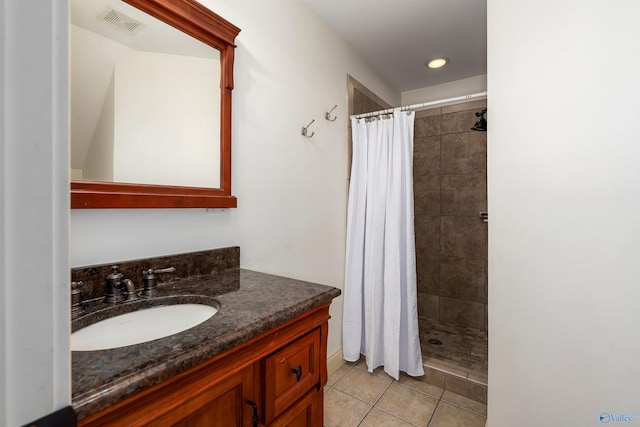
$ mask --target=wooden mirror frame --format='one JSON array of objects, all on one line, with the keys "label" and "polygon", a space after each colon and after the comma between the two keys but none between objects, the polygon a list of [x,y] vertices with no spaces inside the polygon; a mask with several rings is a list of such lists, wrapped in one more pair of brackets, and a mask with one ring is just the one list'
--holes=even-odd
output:
[{"label": "wooden mirror frame", "polygon": [[71,181],[71,208],[197,208],[231,208],[237,206],[237,200],[231,193],[231,112],[233,83],[234,41],[240,29],[235,26],[194,0],[121,0],[220,51],[221,78],[220,87],[221,106],[220,129],[220,188],[191,187],[88,181]]}]

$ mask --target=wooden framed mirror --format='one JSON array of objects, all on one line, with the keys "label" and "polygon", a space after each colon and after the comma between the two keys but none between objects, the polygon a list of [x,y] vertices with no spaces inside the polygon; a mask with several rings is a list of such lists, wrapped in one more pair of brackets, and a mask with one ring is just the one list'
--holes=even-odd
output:
[{"label": "wooden framed mirror", "polygon": [[[159,35],[147,37],[157,46],[146,50],[157,50],[158,55],[177,55],[158,63],[153,57],[151,71],[136,70],[138,81],[125,72],[131,66],[119,64],[119,68],[107,71],[109,82],[101,84],[110,101],[100,100],[93,110],[97,111],[92,119],[76,118],[75,121],[88,128],[84,133],[74,133],[74,108],[81,112],[92,110],[82,101],[74,102],[74,56],[82,57],[82,52],[74,52],[73,31],[84,32],[84,28],[75,29],[73,4],[72,0],[72,46],[71,87],[72,154],[71,208],[228,208],[237,206],[236,198],[231,194],[231,113],[235,40],[240,29],[194,0],[96,0],[104,10],[98,18],[90,11],[87,21],[103,19],[114,20],[127,31],[137,24],[130,23],[129,16],[144,11],[144,16],[179,31],[172,39],[187,38],[214,53],[211,59],[196,59],[210,66],[215,61],[216,69],[198,69],[200,75],[209,76],[216,84],[192,82],[191,63],[176,77],[169,74],[162,87],[138,89],[135,82],[145,87],[157,70],[167,73],[185,56],[180,52],[159,52],[175,41],[165,43]],[[110,134],[111,142],[100,142],[100,149],[86,148],[78,157],[87,158],[86,151],[106,153],[107,164],[83,174],[89,167],[74,167],[74,139],[95,144],[97,129],[108,129],[100,134]],[[215,90],[213,95],[202,95],[207,106],[202,108],[183,93],[191,91],[195,94],[204,91],[204,86],[216,86],[219,78],[219,93]],[[85,67],[89,82],[75,90],[83,96],[97,85],[97,73],[90,67]],[[162,115],[156,116],[156,103],[161,99],[166,100],[171,107]],[[99,58],[95,62],[105,62],[102,48],[88,47],[86,51]],[[213,175],[202,181],[180,175],[183,171],[195,175]],[[165,145],[163,139],[180,139],[180,146],[174,147]],[[140,172],[146,169],[154,172],[155,178],[138,177]],[[193,135],[199,127],[207,128],[209,132],[205,137]],[[196,168],[189,161],[204,163],[202,172],[192,172]],[[142,123],[155,123],[162,126],[151,130],[142,127]],[[132,135],[122,136],[124,128],[136,128]],[[182,81],[190,83],[191,87],[184,90],[176,85]],[[206,154],[195,153],[194,146],[204,146]],[[113,105],[127,104],[128,110],[117,110]],[[177,98],[186,98],[186,104],[176,106]],[[79,4],[85,6],[95,0],[79,0]],[[142,97],[146,104],[132,102]],[[171,123],[170,131],[162,124]],[[143,24],[151,28],[157,24]]]}]

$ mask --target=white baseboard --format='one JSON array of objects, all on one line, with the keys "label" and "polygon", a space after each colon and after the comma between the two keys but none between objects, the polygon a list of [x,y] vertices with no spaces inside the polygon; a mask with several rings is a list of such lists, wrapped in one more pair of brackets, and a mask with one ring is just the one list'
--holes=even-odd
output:
[{"label": "white baseboard", "polygon": [[346,363],[343,357],[342,348],[341,348],[333,354],[327,358],[327,371],[329,376],[336,372],[340,367]]}]

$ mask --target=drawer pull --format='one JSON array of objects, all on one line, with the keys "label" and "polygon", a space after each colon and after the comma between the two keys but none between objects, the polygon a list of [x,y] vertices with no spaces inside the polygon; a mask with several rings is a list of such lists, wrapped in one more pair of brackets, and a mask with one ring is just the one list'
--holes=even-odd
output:
[{"label": "drawer pull", "polygon": [[300,364],[297,369],[292,369],[291,372],[295,374],[297,382],[299,382],[301,378],[302,374],[302,367]]},{"label": "drawer pull", "polygon": [[256,404],[252,401],[247,399],[246,403],[253,407],[252,426],[253,427],[258,427],[259,421],[258,409]]}]

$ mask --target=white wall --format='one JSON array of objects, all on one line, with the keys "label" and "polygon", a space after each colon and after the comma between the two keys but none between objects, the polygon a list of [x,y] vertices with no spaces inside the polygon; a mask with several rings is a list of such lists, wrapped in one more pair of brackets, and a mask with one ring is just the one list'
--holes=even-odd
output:
[{"label": "white wall", "polygon": [[62,1],[44,2],[33,0],[3,0],[0,4],[0,92],[2,99],[0,126],[0,221],[0,339],[0,426],[17,426],[25,424],[70,403],[69,305],[70,301],[67,239],[69,198],[68,193],[68,44],[67,3]]},{"label": "white wall", "polygon": [[112,88],[113,82],[113,66],[120,59],[136,51],[120,43],[76,25],[70,25],[70,66],[71,84],[70,88],[71,104],[70,112],[71,118],[71,127],[70,131],[72,148],[70,157],[71,167],[77,169],[82,169],[100,116],[104,109],[103,101]]},{"label": "white wall", "polygon": [[[115,97],[114,79],[112,78],[102,104],[102,109],[97,121],[84,161],[80,170],[82,177],[88,180],[103,181],[114,181],[114,145],[115,111],[114,107]],[[73,116],[73,106],[71,109],[71,130],[74,126],[74,123],[79,120]],[[71,140],[70,149],[72,154],[79,147]],[[70,155],[71,161],[73,161],[73,154]],[[72,102],[73,104],[73,90],[72,93]]]},{"label": "white wall", "polygon": [[487,90],[487,75],[480,75],[468,78],[408,91],[402,92],[401,97],[402,105],[409,105],[433,101],[483,92]]},{"label": "white wall", "polygon": [[[488,108],[490,112],[488,140],[489,250],[489,427],[600,426],[600,413],[640,413],[640,342],[637,329],[640,324],[639,241],[640,135],[637,102],[640,97],[640,86],[637,80],[640,3],[621,0],[608,1],[518,2],[488,0]],[[609,425],[640,425],[640,416],[628,422]]]},{"label": "white wall", "polygon": [[[242,29],[236,41],[235,84],[233,104],[233,155],[232,160],[233,192],[238,198],[238,208],[222,212],[207,213],[203,210],[75,210],[71,212],[71,266],[79,266],[234,245],[241,246],[241,267],[330,285],[342,288],[347,194],[347,72],[393,105],[399,105],[400,97],[390,86],[376,76],[360,58],[304,5],[295,0],[207,0],[201,2]],[[341,347],[342,297],[332,304],[329,344],[329,355]],[[337,103],[338,121],[326,122],[324,114]],[[312,119],[316,120],[309,130],[316,134],[309,140],[299,133]]]},{"label": "white wall", "polygon": [[220,128],[219,124],[220,110],[220,68],[219,53],[212,48],[212,57],[208,58],[162,53],[137,51],[119,60],[114,67],[115,118],[113,147],[114,181],[123,182],[201,187],[220,187]]}]

